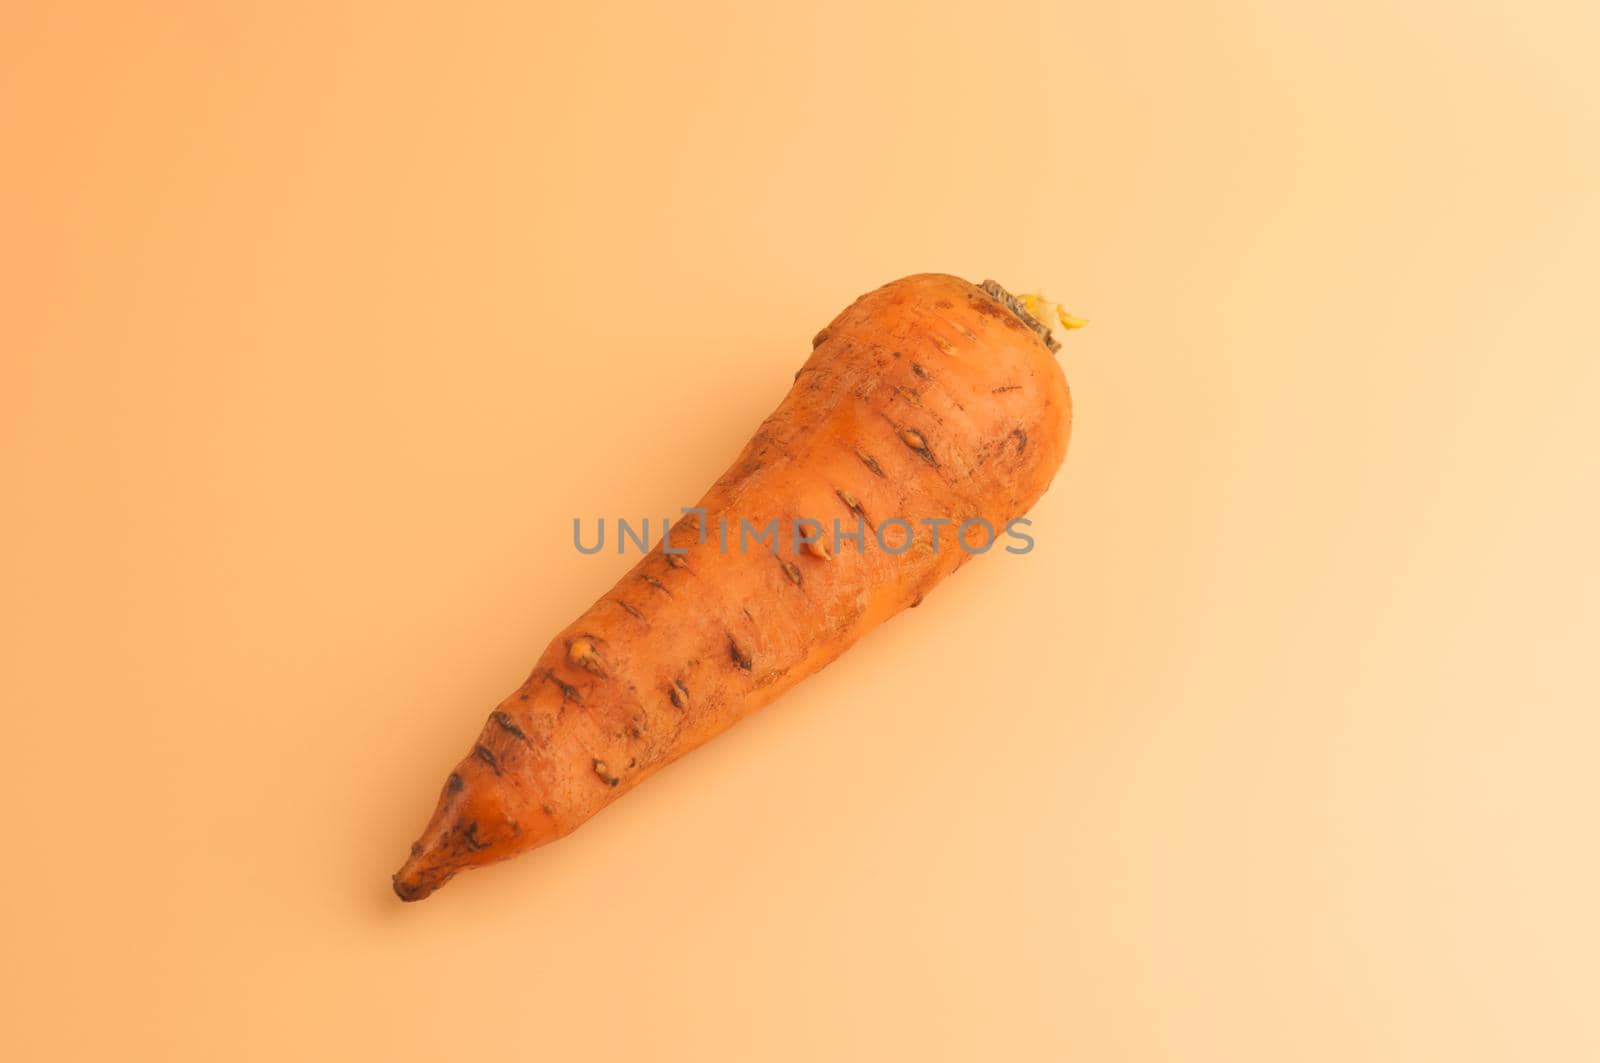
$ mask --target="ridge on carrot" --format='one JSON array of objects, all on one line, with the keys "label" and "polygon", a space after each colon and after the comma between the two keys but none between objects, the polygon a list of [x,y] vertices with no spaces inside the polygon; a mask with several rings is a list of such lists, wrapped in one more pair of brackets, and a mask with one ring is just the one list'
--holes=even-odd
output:
[{"label": "ridge on carrot", "polygon": [[[1083,323],[1040,296],[1014,296],[990,280],[979,287],[947,274],[904,277],[860,297],[818,334],[789,394],[671,536],[672,554],[658,546],[549,644],[526,681],[494,710],[469,752],[448,775],[432,817],[392,882],[402,900],[422,900],[461,871],[508,858],[568,834],[665,765],[707,741],[837,658],[863,635],[924,596],[973,554],[950,545],[950,532],[964,520],[982,519],[995,529],[1020,516],[1043,494],[1066,454],[1071,422],[1070,390],[1053,355],[1062,333]],[[864,549],[796,548],[780,535],[778,549],[720,550],[715,526],[765,526],[776,517],[784,527],[799,518],[870,527],[897,519],[914,530],[906,550],[881,550],[869,533]],[[923,518],[952,520],[939,550],[921,530]]]}]

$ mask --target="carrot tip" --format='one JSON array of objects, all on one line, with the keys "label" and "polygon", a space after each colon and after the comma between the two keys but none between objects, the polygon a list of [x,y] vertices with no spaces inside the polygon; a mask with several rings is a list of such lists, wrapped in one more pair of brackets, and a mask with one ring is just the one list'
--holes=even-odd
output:
[{"label": "carrot tip", "polygon": [[446,853],[437,848],[426,848],[418,846],[392,877],[394,892],[403,901],[410,902],[424,899],[451,880],[460,868],[444,858]]},{"label": "carrot tip", "polygon": [[404,882],[396,875],[393,879],[393,888],[395,893],[401,901],[410,902],[421,900],[430,893],[415,885]]},{"label": "carrot tip", "polygon": [[455,876],[454,870],[421,867],[415,866],[415,860],[408,860],[406,864],[392,876],[393,891],[402,901],[411,902],[425,899]]}]

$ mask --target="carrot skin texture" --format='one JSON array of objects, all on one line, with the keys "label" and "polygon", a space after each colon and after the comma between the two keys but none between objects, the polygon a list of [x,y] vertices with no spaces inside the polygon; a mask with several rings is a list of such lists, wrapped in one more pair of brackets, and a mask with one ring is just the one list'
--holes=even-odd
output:
[{"label": "carrot skin texture", "polygon": [[[870,630],[911,605],[972,556],[954,541],[961,521],[980,517],[999,532],[1041,497],[1064,459],[1071,428],[1071,398],[1063,372],[1046,344],[1012,312],[976,286],[953,276],[923,273],[893,282],[858,298],[821,332],[791,391],[699,503],[706,517],[686,516],[672,530],[673,556],[656,548],[550,643],[526,681],[495,709],[471,750],[448,777],[431,820],[392,882],[402,900],[421,900],[461,871],[505,859],[568,834],[662,767],[728,728],[834,660]],[[844,532],[865,529],[865,550],[846,540],[823,550],[793,549],[787,530],[795,518],[839,522]],[[907,520],[915,532],[908,550],[891,555],[874,540],[878,521]],[[741,519],[758,530],[776,518],[782,533],[774,554],[765,542],[738,549]],[[949,518],[935,551],[923,519]],[[729,549],[719,550],[718,520],[729,526]],[[905,531],[891,525],[883,537],[898,548]]]}]

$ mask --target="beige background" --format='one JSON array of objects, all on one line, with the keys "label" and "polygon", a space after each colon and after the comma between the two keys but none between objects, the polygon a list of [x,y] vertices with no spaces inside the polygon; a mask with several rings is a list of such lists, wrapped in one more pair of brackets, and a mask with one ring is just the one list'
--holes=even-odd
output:
[{"label": "beige background", "polygon": [[[1592,3],[1147,1],[1091,4],[536,5],[11,3],[0,14],[0,379],[4,870],[1,1053],[12,1059],[1288,1060],[1591,1060],[1600,1057],[1596,491],[1600,244],[1600,11]],[[1093,321],[1064,355],[1079,411],[1072,455],[1035,516],[1038,550],[977,563],[793,696],[666,773],[566,841],[402,907],[387,880],[431,808],[441,776],[554,631],[630,563],[572,551],[572,516],[658,513],[696,497],[785,390],[813,332],[861,290],[929,268],[1047,288]],[[890,741],[915,753],[886,770],[876,751]]]}]

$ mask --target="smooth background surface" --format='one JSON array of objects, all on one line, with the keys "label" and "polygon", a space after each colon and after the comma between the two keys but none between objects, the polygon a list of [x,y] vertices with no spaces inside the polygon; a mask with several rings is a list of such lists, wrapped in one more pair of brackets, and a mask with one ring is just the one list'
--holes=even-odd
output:
[{"label": "smooth background surface", "polygon": [[[1579,1060],[1600,1058],[1596,492],[1600,245],[1600,17],[1591,3],[1223,3],[796,5],[8,4],[0,16],[0,294],[3,588],[3,1054],[12,1059],[1280,1060]],[[1047,288],[1093,321],[1064,354],[1079,410],[1072,454],[1036,517],[1037,551],[975,564],[791,697],[666,773],[565,842],[402,907],[387,884],[451,764],[553,632],[632,563],[572,551],[572,516],[655,514],[694,499],[781,396],[814,331],[863,289],[928,268]]]}]

